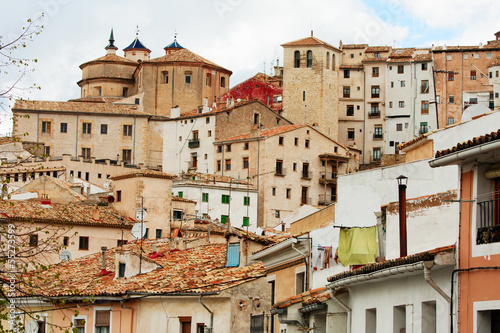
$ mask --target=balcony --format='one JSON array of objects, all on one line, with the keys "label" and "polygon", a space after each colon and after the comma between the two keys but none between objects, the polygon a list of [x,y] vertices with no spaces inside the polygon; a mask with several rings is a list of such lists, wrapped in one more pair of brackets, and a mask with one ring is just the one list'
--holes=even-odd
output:
[{"label": "balcony", "polygon": [[285,176],[286,174],[286,168],[279,167],[275,169],[275,176]]},{"label": "balcony", "polygon": [[373,139],[375,140],[379,140],[383,139],[383,134],[381,133],[374,133],[373,135]]},{"label": "balcony", "polygon": [[476,244],[486,244],[500,242],[500,199],[495,199],[476,203],[478,207],[477,213],[479,218],[479,225],[477,231]]},{"label": "balcony", "polygon": [[319,182],[322,184],[336,184],[337,182],[337,173],[335,172],[320,172],[320,177]]},{"label": "balcony", "polygon": [[200,140],[198,139],[190,139],[188,143],[188,147],[191,148],[198,148],[200,145]]},{"label": "balcony", "polygon": [[329,205],[336,202],[336,195],[326,194],[319,194],[318,206],[319,205]]},{"label": "balcony", "polygon": [[304,179],[308,179],[308,180],[312,179],[312,171],[308,170],[303,170],[302,173],[301,178]]},{"label": "balcony", "polygon": [[371,111],[368,113],[368,117],[371,118],[380,118],[380,111]]}]

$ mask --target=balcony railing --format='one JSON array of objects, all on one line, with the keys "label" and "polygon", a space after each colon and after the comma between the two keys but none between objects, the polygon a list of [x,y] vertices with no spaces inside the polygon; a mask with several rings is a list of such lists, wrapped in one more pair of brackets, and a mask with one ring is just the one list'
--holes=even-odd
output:
[{"label": "balcony railing", "polygon": [[275,171],[275,176],[285,176],[286,174],[286,168],[285,168],[279,167],[281,168],[276,168]]},{"label": "balcony railing", "polygon": [[380,118],[380,111],[370,111],[368,114],[369,118]]},{"label": "balcony railing", "polygon": [[337,173],[335,172],[320,172],[320,183],[327,183],[333,184],[337,182]]},{"label": "balcony railing", "polygon": [[336,202],[336,195],[328,194],[319,194],[319,198],[318,205],[329,205],[335,202]]},{"label": "balcony railing", "polygon": [[486,244],[500,242],[500,199],[487,200],[489,201],[478,202],[478,210],[479,223],[477,231],[476,244]]},{"label": "balcony railing", "polygon": [[190,139],[188,143],[188,147],[191,148],[198,148],[200,145],[200,140],[198,139]]},{"label": "balcony railing", "polygon": [[373,135],[373,139],[383,139],[383,134],[381,133],[374,133]]},{"label": "balcony railing", "polygon": [[304,170],[303,169],[301,178],[304,179],[312,179],[312,171],[308,170]]}]

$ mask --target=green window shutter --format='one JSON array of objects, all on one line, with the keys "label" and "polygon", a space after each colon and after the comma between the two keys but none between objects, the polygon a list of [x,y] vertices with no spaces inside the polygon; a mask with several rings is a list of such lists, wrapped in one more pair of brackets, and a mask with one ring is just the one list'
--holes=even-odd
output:
[{"label": "green window shutter", "polygon": [[249,206],[250,204],[250,197],[245,196],[244,199],[244,204],[245,206]]},{"label": "green window shutter", "polygon": [[183,193],[181,190],[179,193],[178,191],[178,196],[179,198],[183,198]]},{"label": "green window shutter", "polygon": [[222,195],[221,202],[224,204],[229,204],[229,195]]},{"label": "green window shutter", "polygon": [[226,224],[228,217],[229,216],[223,215],[221,217],[221,222],[222,224]]},{"label": "green window shutter", "polygon": [[240,244],[238,243],[236,244],[229,244],[228,250],[227,261],[226,267],[237,267],[239,266],[240,256]]},{"label": "green window shutter", "polygon": [[243,217],[243,226],[249,226],[249,217]]},{"label": "green window shutter", "polygon": [[209,194],[207,193],[202,193],[202,202],[208,202]]}]

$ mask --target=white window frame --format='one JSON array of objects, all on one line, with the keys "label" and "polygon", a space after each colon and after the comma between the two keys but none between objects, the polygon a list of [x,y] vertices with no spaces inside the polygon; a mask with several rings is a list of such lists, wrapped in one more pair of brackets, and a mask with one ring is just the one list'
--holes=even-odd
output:
[{"label": "white window frame", "polygon": [[110,312],[110,324],[109,331],[112,332],[113,332],[112,323],[112,313],[113,311],[111,306],[107,306],[97,307],[97,306],[93,308],[93,319],[94,317],[92,324],[92,333],[96,333],[95,325],[96,317],[96,311],[109,310]]},{"label": "white window frame", "polygon": [[88,331],[87,325],[88,323],[87,315],[79,315],[77,316],[73,316],[72,320],[73,326],[72,328],[74,328],[76,327],[75,320],[77,320],[81,319],[85,320],[85,325],[84,330],[85,328],[85,333],[89,332]]},{"label": "white window frame", "polygon": [[473,305],[473,317],[474,315],[473,322],[474,332],[478,332],[478,326],[479,322],[478,317],[478,313],[483,311],[500,310],[500,300],[493,300],[491,301],[474,302]]}]

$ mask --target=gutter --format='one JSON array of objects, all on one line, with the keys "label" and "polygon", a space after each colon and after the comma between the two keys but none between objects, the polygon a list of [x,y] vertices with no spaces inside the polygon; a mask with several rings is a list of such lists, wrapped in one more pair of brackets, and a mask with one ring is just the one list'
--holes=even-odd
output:
[{"label": "gutter", "polygon": [[485,154],[500,149],[500,141],[495,141],[484,144],[464,150],[452,153],[453,154],[448,154],[444,156],[436,158],[428,163],[433,168],[443,166],[451,164],[468,159],[481,154]]},{"label": "gutter", "polygon": [[434,263],[433,261],[428,261],[424,262],[424,277],[426,282],[434,289],[449,303],[451,303],[451,298],[432,280],[431,275],[431,268],[433,267]]},{"label": "gutter", "polygon": [[213,328],[213,312],[202,302],[202,298],[203,294],[201,294],[199,298],[199,302],[210,314],[210,323],[209,332],[212,332]]}]

